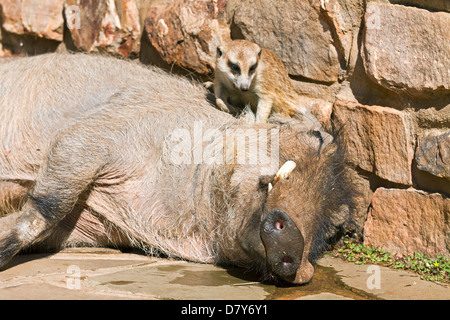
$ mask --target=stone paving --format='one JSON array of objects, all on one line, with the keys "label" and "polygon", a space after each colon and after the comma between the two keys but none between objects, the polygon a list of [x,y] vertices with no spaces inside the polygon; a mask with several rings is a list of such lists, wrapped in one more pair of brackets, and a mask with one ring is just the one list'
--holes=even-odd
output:
[{"label": "stone paving", "polygon": [[173,299],[182,300],[186,299],[199,300],[223,299],[268,300],[277,299],[318,300],[355,299],[359,300],[376,299],[450,299],[450,288],[442,285],[422,280],[416,275],[403,271],[399,271],[377,266],[357,265],[343,261],[337,258],[325,257],[320,260],[313,280],[307,285],[286,288],[260,283],[255,275],[238,268],[225,268],[204,264],[199,264],[176,260],[151,257],[133,253],[123,253],[116,250],[96,248],[67,249],[54,255],[39,254],[18,255],[0,273],[0,299]]}]

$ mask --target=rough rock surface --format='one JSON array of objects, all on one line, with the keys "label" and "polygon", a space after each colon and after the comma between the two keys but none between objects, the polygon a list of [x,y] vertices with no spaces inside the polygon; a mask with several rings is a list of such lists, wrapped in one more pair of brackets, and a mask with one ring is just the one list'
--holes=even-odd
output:
[{"label": "rough rock surface", "polygon": [[[85,300],[153,300],[170,299],[185,300],[180,307],[168,310],[169,316],[179,317],[183,307],[189,307],[191,300],[228,300],[266,300],[279,299],[284,300],[389,299],[448,299],[448,288],[429,281],[421,280],[419,276],[403,270],[395,270],[380,266],[379,270],[382,276],[380,286],[368,287],[367,265],[358,265],[344,261],[338,258],[326,257],[319,260],[314,277],[310,283],[302,286],[284,287],[260,283],[258,278],[253,272],[237,268],[228,268],[146,256],[134,253],[123,253],[109,249],[93,248],[65,250],[54,255],[42,255],[32,254],[15,256],[9,268],[0,272],[0,299],[11,300],[52,300],[56,299]],[[214,316],[225,314],[225,307],[219,312],[216,307]],[[268,308],[266,313],[275,312]]]},{"label": "rough rock surface", "polygon": [[437,193],[430,194],[419,190],[411,189],[406,190],[378,188],[374,193],[368,217],[364,230],[364,244],[383,248],[389,252],[397,254],[420,252],[432,256],[439,254],[450,257],[450,199]]},{"label": "rough rock surface", "polygon": [[170,65],[175,64],[180,67],[189,69],[201,74],[206,74],[210,73],[214,70],[216,55],[216,49],[220,42],[230,40],[230,31],[228,26],[221,17],[223,9],[212,1],[199,1],[176,1],[169,5],[151,8],[145,21],[145,30],[151,43],[164,61]]},{"label": "rough rock surface", "polygon": [[435,95],[439,93],[450,93],[450,55],[442,53],[450,53],[450,39],[448,32],[450,25],[450,14],[443,12],[431,12],[427,10],[397,5],[369,3],[365,14],[364,45],[362,54],[367,74],[376,82],[382,86],[394,91],[415,96]]},{"label": "rough rock surface", "polygon": [[104,1],[100,0],[96,0],[80,2],[76,0],[65,0],[65,15],[67,20],[67,24],[75,49],[90,52],[106,52],[120,55],[124,57],[128,57],[139,52],[139,39],[141,35],[141,31],[139,21],[139,14],[135,0],[126,0],[116,1],[110,0]]},{"label": "rough rock surface", "polygon": [[[450,12],[450,2],[447,0],[425,0],[427,1],[419,0],[388,0],[390,3],[395,4],[401,4],[407,6],[414,6],[425,9],[443,11]],[[382,0],[385,1],[387,0]]]},{"label": "rough rock surface", "polygon": [[234,13],[234,22],[246,39],[258,43],[263,47],[277,53],[285,64],[290,74],[324,82],[334,82],[338,80],[340,65],[337,48],[333,45],[332,32],[324,15],[320,13],[320,3],[307,1],[289,1],[267,0],[260,1],[252,0],[240,2],[237,6]]},{"label": "rough rock surface", "polygon": [[3,19],[2,24],[3,29],[8,32],[21,35],[30,35],[47,39],[61,41],[63,40],[63,26],[64,22],[62,14],[64,4],[64,0],[0,0],[1,11]]},{"label": "rough rock surface", "polygon": [[445,178],[450,180],[450,130],[443,133],[436,132],[430,133],[422,137],[419,141],[415,158],[417,165],[420,170],[426,171],[436,176]]},{"label": "rough rock surface", "polygon": [[411,165],[413,157],[413,148],[410,133],[409,122],[405,114],[397,110],[390,108],[378,106],[367,106],[352,102],[337,100],[334,106],[333,115],[336,122],[335,125],[340,128],[346,142],[347,149],[349,153],[349,160],[356,166],[365,171],[373,173],[383,179],[396,183],[407,185],[411,185],[412,181],[411,170]]},{"label": "rough rock surface", "polygon": [[338,52],[341,66],[342,69],[347,69],[347,73],[351,73],[353,71],[358,55],[358,35],[364,15],[364,5],[363,0],[329,0],[325,1],[321,1],[321,13],[325,18],[330,28],[333,38],[333,44],[336,48]]}]

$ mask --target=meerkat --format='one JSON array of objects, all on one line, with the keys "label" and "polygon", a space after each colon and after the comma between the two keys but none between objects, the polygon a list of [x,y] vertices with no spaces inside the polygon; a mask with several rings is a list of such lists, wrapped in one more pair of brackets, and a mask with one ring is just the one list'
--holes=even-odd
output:
[{"label": "meerkat", "polygon": [[256,117],[256,122],[262,123],[266,122],[272,112],[291,117],[294,113],[317,123],[316,118],[305,108],[298,106],[298,95],[294,90],[286,69],[283,63],[276,54],[254,43],[244,40],[234,40],[218,46],[214,79],[214,91],[217,106],[227,113],[237,108],[242,109],[249,104]]}]

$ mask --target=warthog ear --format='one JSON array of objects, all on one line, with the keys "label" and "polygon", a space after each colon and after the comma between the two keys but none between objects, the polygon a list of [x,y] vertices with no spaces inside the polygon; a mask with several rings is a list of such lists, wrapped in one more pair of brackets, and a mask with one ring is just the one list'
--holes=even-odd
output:
[{"label": "warthog ear", "polygon": [[311,135],[315,137],[319,140],[319,143],[317,155],[317,156],[315,157],[320,158],[322,147],[324,146],[324,142],[325,142],[324,136],[322,132],[318,130],[312,130],[308,132]]}]

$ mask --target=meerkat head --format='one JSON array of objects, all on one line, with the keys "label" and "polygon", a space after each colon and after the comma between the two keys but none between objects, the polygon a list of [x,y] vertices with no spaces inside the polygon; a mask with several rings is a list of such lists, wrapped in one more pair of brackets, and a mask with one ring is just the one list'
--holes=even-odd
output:
[{"label": "meerkat head", "polygon": [[262,50],[257,44],[243,40],[235,40],[230,42],[229,42],[224,45],[217,48],[217,58],[216,69],[225,74],[226,74],[236,88],[242,91],[248,91],[258,70],[258,64],[261,56]]}]

